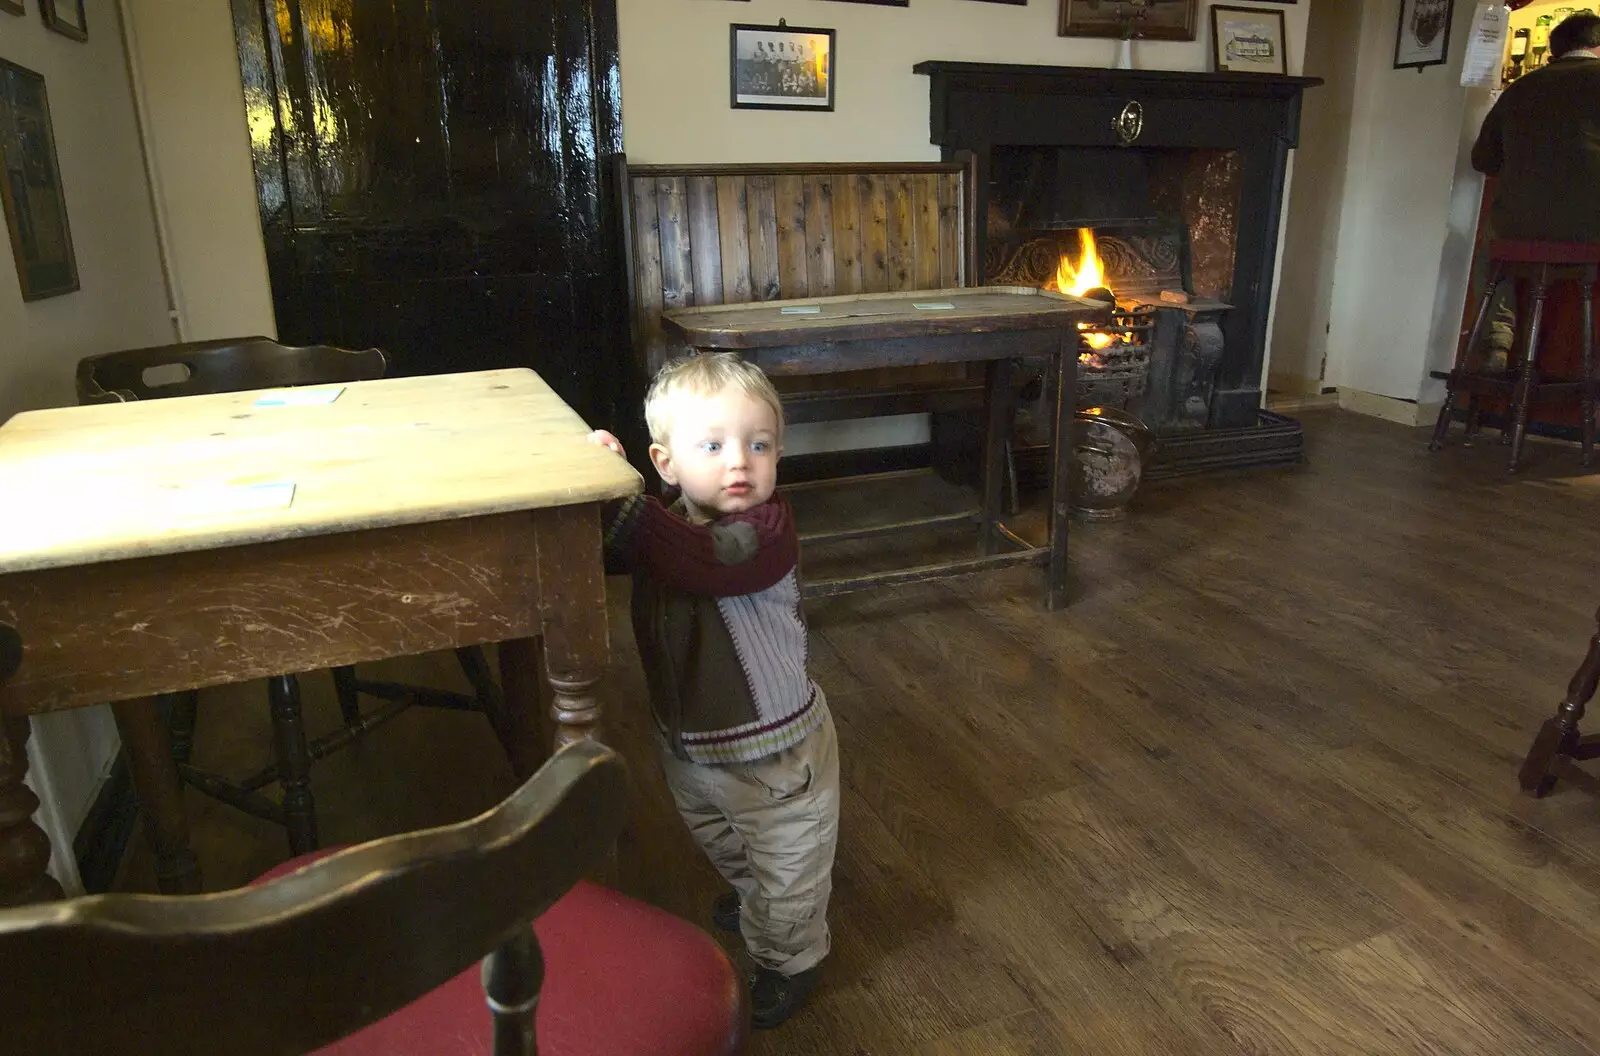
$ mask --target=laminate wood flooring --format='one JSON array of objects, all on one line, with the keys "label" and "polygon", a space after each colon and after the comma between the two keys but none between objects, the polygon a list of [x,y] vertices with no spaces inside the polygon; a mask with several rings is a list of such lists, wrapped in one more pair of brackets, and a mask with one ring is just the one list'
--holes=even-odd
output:
[{"label": "laminate wood flooring", "polygon": [[[938,1056],[1349,1054],[1491,1056],[1600,1053],[1600,793],[1594,780],[1564,779],[1554,797],[1535,802],[1516,791],[1516,766],[1582,655],[1600,596],[1600,475],[1582,475],[1573,448],[1536,442],[1523,478],[1504,475],[1504,449],[1492,443],[1427,454],[1424,433],[1338,411],[1307,412],[1310,460],[1305,468],[1152,484],[1123,523],[1073,526],[1071,607],[1044,614],[1038,577],[1027,569],[810,604],[814,674],[828,691],[841,739],[844,797],[828,974],[805,1011],[781,1030],[756,1036],[753,1053]],[[512,783],[487,727],[477,716],[413,713],[313,771],[327,841],[348,841],[462,817],[495,801]],[[619,850],[621,886],[702,924],[721,885],[680,828],[652,753],[623,580],[612,580],[614,664],[604,688],[613,741],[634,764],[636,808]],[[962,497],[926,474],[792,493],[803,527],[945,510]],[[197,846],[210,888],[239,884],[285,855],[282,833],[191,794]],[[223,706],[253,689],[207,693],[196,758],[251,760],[269,745],[264,707]],[[904,543],[855,542],[805,556],[809,576],[909,557]],[[398,677],[458,680],[442,658],[380,664]],[[960,552],[971,540],[945,532],[910,557]],[[143,850],[129,861],[121,886],[152,886]],[[338,721],[327,692],[316,693],[317,724]]]}]

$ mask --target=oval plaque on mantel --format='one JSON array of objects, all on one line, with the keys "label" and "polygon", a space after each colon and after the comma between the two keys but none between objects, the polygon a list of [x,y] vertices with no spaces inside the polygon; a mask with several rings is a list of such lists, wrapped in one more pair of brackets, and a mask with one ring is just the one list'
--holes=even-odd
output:
[{"label": "oval plaque on mantel", "polygon": [[1122,109],[1113,123],[1118,139],[1123,146],[1129,146],[1137,140],[1143,131],[1144,111],[1142,104],[1136,100],[1131,100]]}]

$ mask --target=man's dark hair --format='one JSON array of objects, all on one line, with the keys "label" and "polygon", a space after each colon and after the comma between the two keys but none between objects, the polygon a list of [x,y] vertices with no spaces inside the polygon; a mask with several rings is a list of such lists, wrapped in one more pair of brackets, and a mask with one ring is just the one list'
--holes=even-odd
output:
[{"label": "man's dark hair", "polygon": [[1568,17],[1552,30],[1549,41],[1551,54],[1558,58],[1576,49],[1600,48],[1600,15],[1580,13]]}]

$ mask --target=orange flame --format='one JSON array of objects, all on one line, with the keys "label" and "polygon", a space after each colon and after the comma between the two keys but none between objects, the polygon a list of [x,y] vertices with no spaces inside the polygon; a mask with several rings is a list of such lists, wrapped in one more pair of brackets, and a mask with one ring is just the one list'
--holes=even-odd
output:
[{"label": "orange flame", "polygon": [[1092,289],[1106,285],[1103,263],[1098,253],[1096,240],[1090,228],[1080,228],[1080,257],[1076,264],[1064,253],[1060,259],[1054,285],[1057,291],[1075,296],[1080,296]]}]

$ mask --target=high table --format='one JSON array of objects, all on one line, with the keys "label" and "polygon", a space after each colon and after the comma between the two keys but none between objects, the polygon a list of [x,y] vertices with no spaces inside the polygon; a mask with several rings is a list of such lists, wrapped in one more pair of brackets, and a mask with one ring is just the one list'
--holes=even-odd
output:
[{"label": "high table", "polygon": [[[807,596],[826,596],[871,587],[956,575],[1027,562],[1046,565],[1046,607],[1054,611],[1065,603],[1072,456],[1071,423],[1075,408],[1079,323],[1109,323],[1110,305],[1028,287],[978,287],[748,303],[669,311],[663,314],[664,329],[688,346],[704,351],[735,351],[773,376],[815,374],[940,363],[987,362],[987,407],[980,508],[976,511],[803,537],[803,541],[854,538],[978,520],[981,554],[977,558],[806,584]],[[1030,356],[1049,356],[1055,392],[1049,542],[1043,547],[1030,546],[1001,523],[1006,450],[1016,409],[1012,378],[1015,359]],[[1003,541],[1018,549],[996,553]]]},{"label": "high table", "polygon": [[23,784],[30,715],[111,701],[155,849],[162,890],[186,893],[200,888],[177,777],[156,701],[157,694],[498,641],[505,713],[491,717],[519,773],[537,766],[539,639],[553,699],[557,744],[595,734],[601,715],[594,689],[609,660],[599,504],[641,490],[642,480],[622,459],[587,441],[588,427],[533,371],[513,369],[27,412],[0,426],[0,619],[20,634],[23,661],[0,691],[0,906],[59,894],[47,875],[49,843],[31,817],[39,802]]}]

